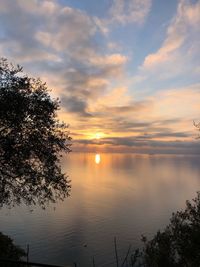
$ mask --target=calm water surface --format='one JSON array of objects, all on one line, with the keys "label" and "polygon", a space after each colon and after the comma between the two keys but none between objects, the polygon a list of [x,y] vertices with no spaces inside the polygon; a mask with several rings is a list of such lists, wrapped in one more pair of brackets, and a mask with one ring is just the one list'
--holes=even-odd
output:
[{"label": "calm water surface", "polygon": [[30,244],[30,260],[52,264],[61,264],[67,266],[74,266],[72,262],[77,262],[77,266],[84,267],[92,266],[92,258],[94,255],[97,266],[114,266],[114,254],[113,237],[117,237],[120,256],[124,256],[130,243],[134,249],[141,245],[140,238],[142,233],[150,237],[159,229],[163,228],[168,223],[172,212],[185,207],[185,200],[195,198],[195,192],[200,189],[200,157],[190,156],[164,156],[148,155],[144,156],[127,154],[100,154],[102,155],[72,153],[63,160],[63,168],[69,175],[72,182],[72,189],[71,196],[61,203],[53,205],[45,210],[36,207],[32,213],[27,207],[18,207],[10,210],[6,209],[0,210],[0,231],[11,236],[15,242],[25,248],[26,244]]}]

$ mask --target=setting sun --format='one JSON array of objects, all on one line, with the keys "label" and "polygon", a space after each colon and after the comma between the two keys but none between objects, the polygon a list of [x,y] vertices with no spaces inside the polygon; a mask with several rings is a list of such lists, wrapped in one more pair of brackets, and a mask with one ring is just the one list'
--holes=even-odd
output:
[{"label": "setting sun", "polygon": [[105,134],[102,132],[98,132],[90,134],[90,139],[94,139],[99,140],[105,137]]},{"label": "setting sun", "polygon": [[100,133],[96,133],[95,136],[96,139],[100,139],[102,136],[102,134]]}]

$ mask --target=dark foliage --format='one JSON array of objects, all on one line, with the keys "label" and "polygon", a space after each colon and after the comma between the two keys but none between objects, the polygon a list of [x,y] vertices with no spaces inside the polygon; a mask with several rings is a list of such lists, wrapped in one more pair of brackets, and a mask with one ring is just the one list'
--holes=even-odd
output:
[{"label": "dark foliage", "polygon": [[[198,192],[197,197],[191,201],[186,201],[186,206],[185,210],[176,212],[172,214],[169,225],[162,231],[158,231],[155,235],[150,241],[146,237],[142,236],[143,245],[143,249],[137,249],[132,251],[128,250],[126,254],[126,263],[119,264],[119,266],[123,267],[192,267],[200,267],[200,192]],[[116,256],[117,260],[119,258]]]},{"label": "dark foliage", "polygon": [[30,205],[38,203],[44,207],[47,202],[55,202],[56,198],[63,199],[69,194],[70,186],[67,176],[61,172],[60,162],[59,161],[61,152],[70,152],[70,138],[68,134],[67,127],[64,123],[60,123],[57,119],[57,112],[59,108],[59,103],[58,99],[52,100],[48,92],[46,85],[39,79],[34,79],[24,75],[20,66],[16,67],[8,63],[6,59],[0,59],[0,206],[5,204],[9,206],[23,202],[28,205]]},{"label": "dark foliage", "polygon": [[183,211],[179,211],[173,214],[169,225],[161,232],[159,230],[152,240],[148,241],[144,236],[142,239],[144,243],[144,247],[142,251],[138,255],[138,261],[142,265],[131,265],[133,266],[156,267],[196,267],[200,266],[200,192],[198,192],[196,197],[191,204],[188,200],[186,203],[186,209]]},{"label": "dark foliage", "polygon": [[23,257],[27,255],[26,254],[24,250],[17,246],[13,244],[13,240],[9,237],[5,235],[3,235],[0,231],[0,258],[16,260],[19,260]]}]

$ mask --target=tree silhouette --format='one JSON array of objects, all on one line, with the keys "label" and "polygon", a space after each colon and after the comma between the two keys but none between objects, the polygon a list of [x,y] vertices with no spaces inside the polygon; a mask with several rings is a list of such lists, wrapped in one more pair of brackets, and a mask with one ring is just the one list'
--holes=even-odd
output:
[{"label": "tree silhouette", "polygon": [[22,67],[9,64],[6,59],[0,59],[0,206],[7,205],[11,206],[23,202],[28,205],[36,204],[37,203],[43,206],[49,202],[55,202],[56,198],[63,199],[69,194],[70,188],[70,184],[66,175],[62,173],[60,165],[60,156],[62,152],[70,152],[70,139],[67,127],[64,123],[60,123],[57,118],[57,112],[59,108],[59,99],[53,100],[49,95],[46,84],[42,83],[40,79],[34,79],[24,75]]},{"label": "tree silhouette", "polygon": [[[16,246],[13,242],[13,241],[9,236],[5,235],[3,235],[0,231],[0,258],[16,260],[20,260],[22,256],[23,257],[27,255],[26,254],[24,250],[18,246]],[[8,266],[7,264],[6,266]]]},{"label": "tree silhouette", "polygon": [[192,202],[186,200],[186,206],[185,210],[179,211],[173,213],[168,226],[162,231],[158,231],[151,240],[147,240],[147,238],[143,236],[142,241],[144,242],[144,246],[142,250],[136,250],[134,256],[136,256],[134,263],[129,266],[140,267],[138,266],[149,267],[195,267],[200,266],[200,192],[198,192],[196,198],[194,198]]}]

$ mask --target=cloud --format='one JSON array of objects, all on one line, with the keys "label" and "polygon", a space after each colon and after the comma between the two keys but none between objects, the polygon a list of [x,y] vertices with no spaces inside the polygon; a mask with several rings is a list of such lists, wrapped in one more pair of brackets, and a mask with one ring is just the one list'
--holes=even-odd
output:
[{"label": "cloud", "polygon": [[172,88],[168,90],[164,90],[163,92],[159,92],[155,95],[154,100],[152,99],[154,102],[154,109],[151,115],[154,116],[158,115],[162,118],[169,119],[174,117],[175,116],[179,118],[186,118],[192,120],[197,119],[199,116],[200,91],[200,84],[196,84],[185,87],[175,88]]},{"label": "cloud", "polygon": [[38,75],[46,80],[49,86],[55,88],[53,94],[57,92],[63,98],[63,105],[66,105],[69,112],[73,113],[81,114],[85,116],[89,114],[86,110],[90,101],[97,100],[108,89],[109,85],[113,79],[122,77],[124,72],[124,66],[128,60],[126,56],[118,53],[111,53],[103,50],[96,41],[96,34],[102,34],[102,30],[97,19],[78,9],[60,5],[57,1],[39,0],[23,1],[25,0],[10,1],[2,0],[1,3],[0,20],[2,27],[3,34],[0,35],[0,50],[4,56],[9,58],[12,61],[23,65],[26,72],[32,73],[34,76]]},{"label": "cloud", "polygon": [[[113,145],[118,146],[125,146],[134,147],[141,146],[139,147],[152,146],[156,146],[154,147],[163,146],[172,146],[176,145],[178,147],[187,147],[189,143],[187,142],[180,142],[176,141],[172,142],[159,141],[155,140],[150,140],[146,138],[143,136],[137,137],[133,136],[130,136],[126,137],[119,137],[107,138],[103,138],[100,142],[100,143]],[[174,133],[174,136],[180,135],[180,133]],[[96,144],[98,142],[94,140],[94,144]],[[182,137],[182,134],[181,135]],[[190,143],[191,145],[191,142]],[[200,148],[200,145],[199,146]]]},{"label": "cloud", "polygon": [[[144,100],[139,101],[134,99],[128,95],[126,95],[126,89],[122,88],[115,91],[114,90],[106,95],[100,100],[96,103],[96,116],[103,116],[107,118],[116,118],[124,118],[130,122],[134,121],[135,122],[140,121],[144,122],[149,121],[154,121],[160,125],[163,120],[164,124],[170,124],[177,123],[181,118],[181,122],[187,119],[190,123],[194,120],[198,119],[199,115],[200,91],[200,84],[198,83],[193,85],[174,88],[169,88],[155,93],[150,96],[146,96]],[[119,122],[118,119],[115,120]]]},{"label": "cloud", "polygon": [[[111,0],[110,3],[110,7],[104,17],[104,18],[97,17],[93,17],[93,20],[96,25],[98,29],[103,35],[108,36],[113,26],[117,26],[122,25],[124,26],[128,24],[135,24],[139,25],[144,24],[144,23],[148,16],[150,12],[152,3],[152,0]],[[111,42],[110,44],[110,48],[115,48],[119,49],[120,46],[116,43]]]},{"label": "cloud", "polygon": [[64,7],[53,1],[42,0],[36,1],[32,0],[27,2],[22,0],[14,1],[9,1],[1,0],[5,7],[1,13],[1,22],[4,27],[4,34],[1,39],[1,46],[6,47],[7,52],[18,60],[23,61],[27,56],[32,54],[32,60],[34,61],[39,59],[41,55],[47,51],[54,57],[62,56],[63,53],[67,55],[70,48],[70,53],[77,51],[82,51],[82,48],[91,49],[95,47],[92,43],[91,37],[96,33],[96,28],[91,17],[86,14],[82,11],[68,7]]},{"label": "cloud", "polygon": [[71,49],[75,50],[81,49],[81,46],[87,45],[92,48],[91,38],[95,33],[97,29],[93,21],[88,15],[81,11],[68,7],[61,7],[55,12],[52,11],[51,21],[48,15],[46,18],[46,24],[43,31],[38,31],[36,34],[36,39],[46,46],[54,49],[58,52],[62,51],[63,52],[68,52],[64,50]]},{"label": "cloud", "polygon": [[128,136],[130,137],[125,137],[105,138],[97,142],[96,140],[91,141],[87,140],[77,140],[75,149],[82,150],[87,149],[87,151],[95,151],[97,150],[102,152],[106,152],[110,146],[109,151],[118,152],[134,153],[157,154],[187,154],[200,155],[200,144],[198,144],[194,141],[183,141],[185,142],[177,141],[170,141],[170,142],[154,140],[142,140],[138,139],[133,136]]},{"label": "cloud", "polygon": [[102,56],[96,57],[98,56],[89,58],[89,62],[93,65],[102,67],[107,66],[117,66],[125,64],[127,61],[127,57],[123,55],[119,54],[110,54],[112,55],[108,55],[103,57]]},{"label": "cloud", "polygon": [[77,97],[73,96],[68,96],[70,97],[63,96],[62,98],[61,96],[62,105],[68,112],[77,113],[78,113],[79,116],[88,117],[92,116],[91,115],[91,114],[87,112],[87,103],[83,100]]},{"label": "cloud", "polygon": [[[151,106],[152,102],[144,100],[144,101],[134,101],[126,103],[126,99],[122,100],[121,98],[121,104],[119,105],[113,105],[115,104],[111,102],[111,104],[110,105],[106,104],[106,96],[105,98],[105,102],[104,104],[96,105],[96,108],[94,109],[94,113],[96,117],[104,117],[108,118],[110,117],[114,119],[114,118],[130,118],[141,113],[142,114],[151,110]],[[101,102],[99,103],[104,102],[104,97]],[[116,120],[119,121],[118,119]]]},{"label": "cloud", "polygon": [[113,23],[117,23],[115,22],[122,24],[131,23],[135,23],[139,24],[143,23],[150,11],[151,5],[151,0],[126,0],[128,1],[122,0],[113,0],[113,2],[109,12],[110,14],[110,21]]},{"label": "cloud", "polygon": [[142,65],[141,70],[147,74],[147,72],[151,73],[156,72],[158,77],[167,78],[171,76],[174,76],[188,72],[194,72],[194,60],[195,54],[198,58],[198,49],[200,42],[200,30],[199,26],[200,18],[200,1],[195,2],[197,3],[192,3],[188,0],[180,0],[178,5],[177,12],[167,29],[166,37],[161,47],[154,53],[147,55]]},{"label": "cloud", "polygon": [[[137,99],[135,95],[136,86],[131,87],[126,75],[126,67],[130,62],[130,57],[119,51],[123,51],[108,35],[113,25],[124,25],[130,23],[140,24],[144,22],[150,12],[151,6],[151,0],[112,0],[110,9],[103,19],[92,16],[82,10],[62,5],[58,1],[44,0],[18,0],[14,1],[0,0],[0,50],[3,56],[8,57],[9,60],[23,65],[26,72],[34,76],[40,76],[52,90],[52,96],[60,96],[62,108],[59,114],[62,119],[70,123],[76,141],[80,144],[96,144],[95,133],[102,133],[102,140],[98,141],[98,145],[112,146],[121,148],[130,146],[130,149],[142,147],[164,147],[165,142],[169,145],[177,142],[175,146],[179,146],[179,141],[191,142],[193,129],[192,121],[199,118],[200,87],[198,83],[188,86],[183,86],[179,88],[172,88]],[[152,86],[148,81],[148,76],[155,80],[168,75],[176,75],[189,70],[198,73],[197,64],[198,59],[196,55],[199,50],[197,33],[199,20],[199,1],[193,4],[189,1],[179,1],[177,13],[169,25],[164,42],[157,52],[151,54],[146,57],[137,77],[140,82]],[[196,59],[196,64],[191,64],[191,59]]]},{"label": "cloud", "polygon": [[[139,102],[132,99],[128,98],[123,101],[122,94],[125,94],[126,90],[121,88],[121,94],[114,93],[108,94],[108,101],[105,96],[102,100],[102,102],[96,103],[96,107],[92,110],[89,106],[92,116],[88,120],[80,123],[77,129],[81,129],[81,136],[76,136],[74,142],[80,144],[87,144],[98,145],[98,149],[107,147],[109,150],[113,148],[116,151],[128,151],[140,146],[141,151],[153,151],[157,153],[167,150],[175,153],[175,151],[183,153],[183,151],[193,153],[194,146],[192,142],[196,143],[195,138],[197,134],[192,120],[199,121],[200,86],[199,83],[191,86],[171,89],[161,92],[156,93]],[[99,140],[95,140],[95,135],[89,133],[101,132],[103,137]],[[110,103],[110,96],[113,97],[113,102]],[[106,102],[102,105],[104,98]],[[167,146],[172,148],[168,150]]]}]

